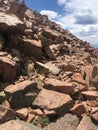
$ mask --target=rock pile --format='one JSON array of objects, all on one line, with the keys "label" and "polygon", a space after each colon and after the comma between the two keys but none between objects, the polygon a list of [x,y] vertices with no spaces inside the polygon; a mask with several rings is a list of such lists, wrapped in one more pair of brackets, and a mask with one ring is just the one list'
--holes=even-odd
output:
[{"label": "rock pile", "polygon": [[43,16],[35,11],[30,9],[26,6],[24,2],[20,2],[17,0],[0,0],[0,129],[5,130],[41,130],[39,129],[48,130],[65,130],[65,126],[67,130],[98,130],[98,50],[94,48],[88,43],[79,39],[73,35],[67,30],[62,29],[60,26],[52,21],[48,20],[47,16]]}]

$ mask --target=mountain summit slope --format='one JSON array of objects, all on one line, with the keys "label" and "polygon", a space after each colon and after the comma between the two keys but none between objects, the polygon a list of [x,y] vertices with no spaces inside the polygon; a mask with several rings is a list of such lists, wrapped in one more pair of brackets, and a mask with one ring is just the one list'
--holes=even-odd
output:
[{"label": "mountain summit slope", "polygon": [[[0,0],[0,105],[0,128],[4,130],[15,129],[19,128],[19,130],[28,130],[35,129],[33,130],[41,129],[48,130],[50,129],[55,130],[65,129],[65,125],[67,130],[81,130],[83,127],[83,130],[87,130],[87,125],[89,125],[88,130],[90,128],[94,130],[98,129],[98,64],[98,50],[93,47],[88,43],[81,40],[72,34],[67,30],[62,29],[61,26],[54,22],[49,20],[48,17],[28,8],[24,2],[20,2],[17,0]],[[88,123],[85,125],[86,121]],[[36,125],[37,127],[33,126]]]}]

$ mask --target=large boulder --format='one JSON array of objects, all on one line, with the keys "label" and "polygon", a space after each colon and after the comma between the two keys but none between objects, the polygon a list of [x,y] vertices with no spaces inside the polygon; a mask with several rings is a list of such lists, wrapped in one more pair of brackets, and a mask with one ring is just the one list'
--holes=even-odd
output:
[{"label": "large boulder", "polygon": [[44,128],[44,130],[66,130],[64,129],[69,130],[76,130],[76,126],[77,127],[79,123],[79,118],[78,120],[77,116],[70,114],[66,114],[65,116],[59,119],[55,122],[54,123],[50,123],[49,125]]},{"label": "large boulder", "polygon": [[38,87],[37,89],[38,85],[37,82],[28,80],[21,82],[14,85],[13,84],[6,87],[4,90],[6,94],[6,96],[12,107],[19,108],[31,105],[33,101],[37,95],[38,91]]},{"label": "large boulder", "polygon": [[5,56],[0,56],[0,76],[1,80],[6,81],[6,82],[9,81],[14,81],[16,79],[17,75],[17,66],[16,62]]},{"label": "large boulder", "polygon": [[15,118],[15,114],[14,110],[13,110],[2,105],[0,105],[0,124],[13,119]]},{"label": "large boulder", "polygon": [[1,31],[14,33],[19,32],[24,32],[24,29],[25,25],[24,24],[17,16],[4,13],[5,12],[0,12],[0,29]]},{"label": "large boulder", "polygon": [[84,116],[77,128],[76,130],[98,130],[98,125],[95,121],[93,124],[93,121],[89,118],[91,117],[85,116]]},{"label": "large boulder", "polygon": [[33,103],[33,106],[48,110],[54,110],[58,113],[61,114],[66,113],[73,104],[73,100],[72,99],[69,95],[61,93],[51,90],[42,89],[38,95],[35,99]]},{"label": "large boulder", "polygon": [[12,120],[10,121],[9,121],[4,124],[0,125],[0,129],[3,130],[42,130],[33,125],[28,123],[16,120]]}]

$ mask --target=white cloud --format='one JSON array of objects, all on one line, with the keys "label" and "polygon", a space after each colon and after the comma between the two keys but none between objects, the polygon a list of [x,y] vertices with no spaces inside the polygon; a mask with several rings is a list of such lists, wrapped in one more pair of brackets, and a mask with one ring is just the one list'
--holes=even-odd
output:
[{"label": "white cloud", "polygon": [[66,27],[74,34],[84,40],[86,40],[92,44],[94,45],[97,44],[98,38],[98,0],[91,0],[93,1],[85,0],[86,1],[78,0],[57,0],[58,5],[62,7],[66,14],[66,16],[62,15],[62,16],[59,20],[58,18],[60,24],[67,25],[64,27]]},{"label": "white cloud", "polygon": [[49,18],[50,19],[56,19],[58,17],[58,13],[54,11],[46,10],[42,10],[40,13],[43,15],[47,15]]},{"label": "white cloud", "polygon": [[78,0],[57,0],[58,5],[62,8],[62,14],[59,14],[58,12],[47,10],[42,10],[40,13],[44,15],[46,15],[50,18],[49,19],[53,20],[59,24],[65,29],[66,29],[70,30],[73,34],[81,38],[82,39],[87,41],[94,45],[97,44],[98,38],[98,0],[91,0],[93,1],[85,0],[86,1]]}]

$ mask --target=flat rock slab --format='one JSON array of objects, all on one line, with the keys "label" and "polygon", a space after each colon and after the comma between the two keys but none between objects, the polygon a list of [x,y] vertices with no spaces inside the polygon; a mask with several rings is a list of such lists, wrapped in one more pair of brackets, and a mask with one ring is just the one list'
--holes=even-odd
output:
[{"label": "flat rock slab", "polygon": [[78,120],[77,116],[69,114],[66,114],[65,116],[59,119],[54,123],[52,123],[45,127],[44,130],[75,130],[79,123],[79,118]]},{"label": "flat rock slab", "polygon": [[25,27],[23,22],[21,20],[20,21],[18,17],[14,16],[1,12],[0,13],[0,30],[10,32],[8,31],[14,32],[18,32],[16,31],[20,32],[18,31],[23,32],[24,31],[24,27]]},{"label": "flat rock slab", "polygon": [[19,91],[22,91],[26,89],[30,89],[29,88],[31,85],[32,89],[37,86],[37,83],[29,80],[25,80],[25,81],[18,83],[14,85],[13,84],[8,86],[4,89],[5,92],[11,94],[15,93]]},{"label": "flat rock slab", "polygon": [[15,114],[14,110],[13,110],[2,105],[0,105],[0,124],[13,119],[15,118]]},{"label": "flat rock slab", "polygon": [[84,96],[86,99],[90,100],[94,100],[98,98],[98,92],[96,91],[84,91],[82,92],[81,92]]},{"label": "flat rock slab", "polygon": [[42,130],[33,125],[25,122],[13,120],[12,120],[10,121],[9,121],[4,124],[0,125],[0,130]]},{"label": "flat rock slab", "polygon": [[50,90],[43,89],[41,92],[40,90],[40,92],[34,101],[33,104],[35,106],[42,108],[42,109],[53,110],[57,111],[58,113],[61,112],[63,113],[63,110],[65,113],[66,109],[70,108],[70,104],[72,107],[73,102],[71,97],[69,95],[65,94]]},{"label": "flat rock slab", "polygon": [[12,60],[5,56],[0,56],[0,72],[1,78],[2,80],[7,82],[8,81],[12,81],[16,79],[17,70],[17,66],[15,61]]},{"label": "flat rock slab", "polygon": [[60,92],[68,94],[70,94],[74,92],[74,88],[72,82],[62,81],[55,79],[51,78],[47,78],[46,81],[45,85],[46,87],[46,88],[54,90]]},{"label": "flat rock slab", "polygon": [[11,105],[13,107],[18,108],[22,107],[26,107],[32,104],[32,103],[37,95],[38,91],[39,91],[37,82],[35,81],[26,80],[26,81],[21,82],[14,85],[10,85],[8,86],[4,89],[7,99]]},{"label": "flat rock slab", "polygon": [[86,116],[84,116],[77,128],[76,130],[98,130],[98,124],[94,123],[96,122],[93,123],[90,117]]}]

